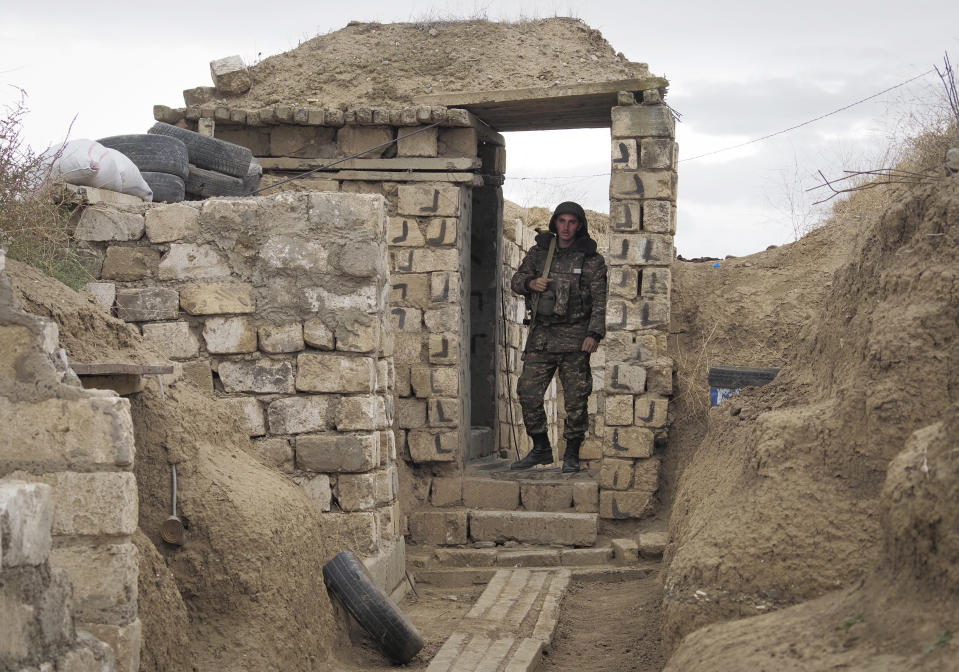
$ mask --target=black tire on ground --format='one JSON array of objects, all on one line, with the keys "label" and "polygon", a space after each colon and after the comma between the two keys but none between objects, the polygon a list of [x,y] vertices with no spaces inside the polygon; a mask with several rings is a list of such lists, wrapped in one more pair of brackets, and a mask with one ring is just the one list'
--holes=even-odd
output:
[{"label": "black tire on ground", "polygon": [[188,151],[184,142],[178,138],[162,135],[134,134],[112,136],[96,141],[106,147],[117,150],[129,158],[141,171],[168,173],[186,179],[188,172]]},{"label": "black tire on ground", "polygon": [[226,196],[242,196],[247,195],[243,179],[234,177],[217,172],[200,168],[190,165],[185,187],[187,193],[203,197]]},{"label": "black tire on ground", "polygon": [[258,189],[262,176],[262,167],[258,160],[254,157],[251,162],[246,176],[243,178],[244,190],[245,195],[251,194]]},{"label": "black tire on ground", "polygon": [[388,658],[397,663],[408,663],[424,645],[424,640],[413,624],[392,600],[372,585],[359,560],[350,551],[342,551],[323,566],[324,581],[330,593],[334,595],[369,634]]},{"label": "black tire on ground", "polygon": [[141,171],[141,175],[150,187],[153,192],[153,202],[157,202],[176,203],[184,200],[185,196],[185,181],[178,176],[163,172],[159,172]]},{"label": "black tire on ground", "polygon": [[157,122],[147,132],[152,135],[161,135],[177,138],[184,142],[187,148],[190,163],[204,169],[210,170],[241,178],[246,176],[252,157],[252,152],[248,148],[161,122]]},{"label": "black tire on ground", "polygon": [[772,381],[779,372],[779,368],[756,368],[726,365],[710,367],[708,374],[708,384],[712,387],[731,389],[737,389],[750,386],[762,386]]}]

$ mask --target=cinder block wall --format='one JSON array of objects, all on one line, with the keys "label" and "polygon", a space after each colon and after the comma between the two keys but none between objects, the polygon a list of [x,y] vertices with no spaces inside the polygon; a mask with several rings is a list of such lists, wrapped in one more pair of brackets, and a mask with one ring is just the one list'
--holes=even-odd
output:
[{"label": "cinder block wall", "polygon": [[117,316],[140,327],[144,337],[178,365],[179,374],[230,408],[252,438],[260,459],[297,479],[337,529],[350,530],[357,554],[374,556],[400,537],[395,439],[391,428],[394,404],[393,332],[387,309],[389,286],[386,203],[380,196],[313,192],[140,207],[132,212],[88,207],[81,215],[75,234],[104,255],[96,293]]},{"label": "cinder block wall", "polygon": [[140,632],[137,603],[138,555],[130,537],[137,527],[137,490],[132,468],[135,455],[129,402],[108,391],[90,390],[64,383],[65,369],[57,367],[54,355],[59,343],[56,323],[20,311],[14,302],[9,281],[3,271],[5,257],[0,250],[0,405],[0,474],[7,482],[0,491],[0,669],[15,669],[55,661],[59,669],[113,669],[94,639],[78,647],[75,625],[112,645],[118,670],[134,672],[139,668]]},{"label": "cinder block wall", "polygon": [[672,392],[672,363],[665,352],[670,316],[670,266],[674,257],[673,237],[676,222],[677,158],[673,116],[657,90],[642,92],[642,101],[613,108],[610,195],[609,284],[604,395],[605,424],[601,441],[588,443],[586,458],[602,460],[599,475],[601,517],[613,519],[638,518],[649,512],[658,486],[659,460],[655,452],[656,437],[664,434],[668,399]]}]

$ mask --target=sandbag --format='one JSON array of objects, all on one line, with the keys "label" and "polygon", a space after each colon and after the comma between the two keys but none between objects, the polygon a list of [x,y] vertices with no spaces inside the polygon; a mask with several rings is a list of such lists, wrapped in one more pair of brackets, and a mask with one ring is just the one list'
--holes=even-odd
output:
[{"label": "sandbag", "polygon": [[51,178],[55,179],[59,178],[70,184],[100,188],[136,196],[145,201],[152,201],[152,191],[133,162],[120,152],[107,148],[96,142],[88,139],[77,139],[67,143],[53,163],[51,170]]}]

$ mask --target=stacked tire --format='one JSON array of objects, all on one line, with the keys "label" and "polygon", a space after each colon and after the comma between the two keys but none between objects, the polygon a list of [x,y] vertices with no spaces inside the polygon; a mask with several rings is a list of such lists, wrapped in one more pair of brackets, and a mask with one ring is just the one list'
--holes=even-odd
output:
[{"label": "stacked tire", "polygon": [[97,140],[104,147],[116,150],[128,157],[140,171],[141,175],[153,192],[153,202],[181,202],[185,197],[185,182],[189,174],[189,162],[188,149],[184,142],[174,137],[144,134],[115,135]]},{"label": "stacked tire", "polygon": [[243,196],[251,194],[257,189],[263,170],[248,148],[158,121],[148,132],[150,136],[174,139],[183,143],[187,150],[188,164],[185,179],[185,193],[202,198],[217,196]]}]

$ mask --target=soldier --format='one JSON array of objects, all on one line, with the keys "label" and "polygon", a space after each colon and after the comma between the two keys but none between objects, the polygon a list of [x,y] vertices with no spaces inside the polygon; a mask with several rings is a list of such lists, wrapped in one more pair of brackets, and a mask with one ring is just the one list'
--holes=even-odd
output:
[{"label": "soldier", "polygon": [[[536,244],[526,255],[511,281],[511,290],[524,296],[533,316],[523,356],[524,367],[517,386],[526,431],[533,440],[533,448],[526,456],[510,465],[513,470],[527,469],[539,464],[549,464],[553,461],[544,408],[544,395],[557,369],[564,390],[566,414],[564,433],[566,444],[562,472],[567,473],[580,471],[579,452],[588,426],[587,399],[593,388],[589,360],[605,333],[605,317],[607,290],[606,264],[588,233],[586,213],[578,203],[564,202],[555,209],[549,224],[549,232],[537,233]],[[546,270],[551,244],[555,243],[554,253]]]}]

